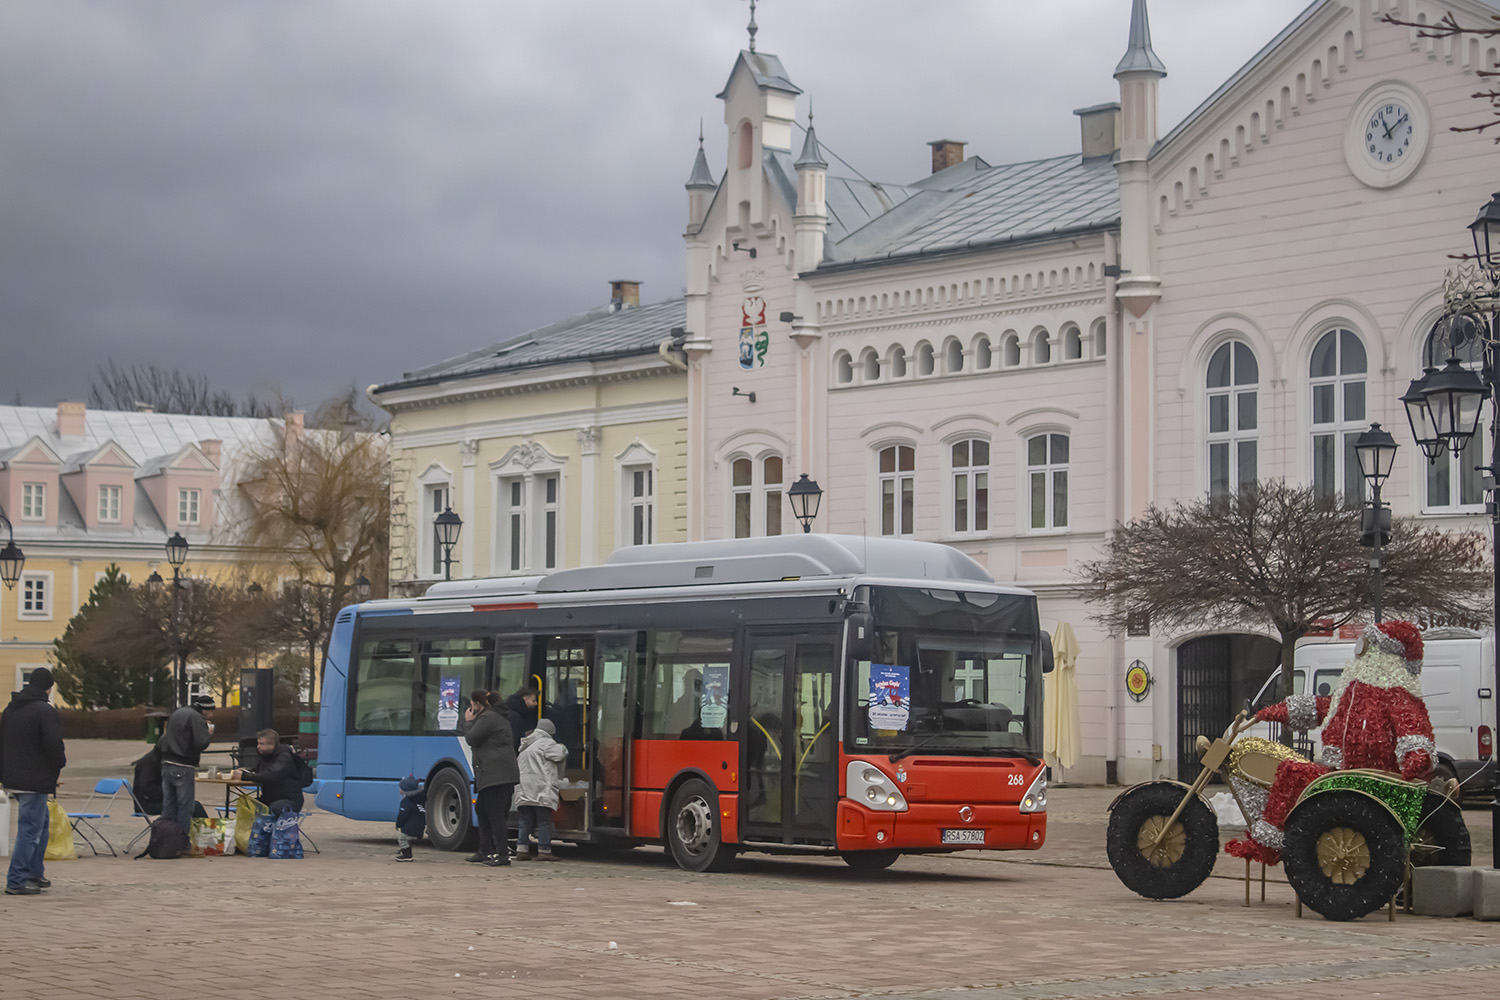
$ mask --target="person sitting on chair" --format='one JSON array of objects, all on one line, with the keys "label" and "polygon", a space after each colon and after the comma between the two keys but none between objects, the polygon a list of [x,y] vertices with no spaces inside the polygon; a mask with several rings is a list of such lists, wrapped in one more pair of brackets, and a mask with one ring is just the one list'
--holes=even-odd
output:
[{"label": "person sitting on chair", "polygon": [[242,767],[233,772],[233,778],[254,783],[259,786],[258,800],[267,805],[272,815],[279,815],[287,811],[301,812],[304,799],[297,760],[290,746],[281,742],[278,732],[269,728],[257,732],[257,760],[252,767]]}]

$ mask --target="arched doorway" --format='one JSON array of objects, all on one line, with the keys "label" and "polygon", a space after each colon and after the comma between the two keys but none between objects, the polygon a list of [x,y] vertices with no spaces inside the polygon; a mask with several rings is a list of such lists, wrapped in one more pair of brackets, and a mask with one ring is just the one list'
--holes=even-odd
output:
[{"label": "arched doorway", "polygon": [[1192,782],[1201,770],[1196,745],[1198,735],[1220,736],[1248,698],[1253,697],[1279,663],[1281,648],[1278,641],[1262,636],[1243,634],[1225,634],[1202,637],[1185,642],[1177,648],[1178,771],[1180,780]]}]

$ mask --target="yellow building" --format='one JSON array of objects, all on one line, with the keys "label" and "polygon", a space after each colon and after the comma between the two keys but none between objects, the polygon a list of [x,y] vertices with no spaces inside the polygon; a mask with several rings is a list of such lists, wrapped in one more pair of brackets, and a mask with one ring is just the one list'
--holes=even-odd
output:
[{"label": "yellow building", "polygon": [[370,387],[369,398],[392,414],[392,548],[390,576],[393,589],[419,590],[445,575],[444,552],[433,527],[433,519],[450,506],[465,522],[451,557],[453,578],[538,574],[597,561],[621,546],[685,539],[687,385],[680,345],[684,300],[640,306],[638,282],[616,281],[609,305]]},{"label": "yellow building", "polygon": [[154,571],[171,578],[165,546],[170,535],[180,532],[190,545],[184,574],[221,580],[240,574],[245,552],[228,541],[238,508],[234,476],[238,457],[288,431],[301,431],[301,413],[280,420],[87,410],[83,403],[62,402],[55,409],[0,405],[0,510],[12,524],[15,542],[25,553],[24,569],[14,589],[0,589],[0,690],[17,690],[34,667],[51,666],[53,645],[109,565],[116,564],[131,581],[144,582]]}]

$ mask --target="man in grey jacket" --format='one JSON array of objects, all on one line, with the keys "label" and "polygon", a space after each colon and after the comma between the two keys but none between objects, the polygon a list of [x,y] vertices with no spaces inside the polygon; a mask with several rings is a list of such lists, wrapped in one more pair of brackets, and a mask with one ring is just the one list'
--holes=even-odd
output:
[{"label": "man in grey jacket", "polygon": [[203,752],[209,745],[213,729],[206,715],[214,709],[213,698],[195,695],[188,706],[177,708],[169,718],[158,744],[162,751],[162,775],[163,795],[161,817],[178,823],[185,835],[190,832],[192,812],[195,801],[195,773]]}]

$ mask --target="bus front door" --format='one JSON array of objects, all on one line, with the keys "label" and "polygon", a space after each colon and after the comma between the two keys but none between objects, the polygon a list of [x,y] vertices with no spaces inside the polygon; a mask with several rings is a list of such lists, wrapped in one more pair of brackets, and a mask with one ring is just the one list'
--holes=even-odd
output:
[{"label": "bus front door", "polygon": [[748,644],[746,708],[748,718],[741,727],[744,779],[741,786],[746,839],[787,843],[833,843],[837,785],[834,663],[836,645],[835,636],[750,636]]},{"label": "bus front door", "polygon": [[629,762],[629,724],[634,715],[632,694],[635,690],[638,632],[602,632],[596,636],[595,672],[592,681],[594,723],[590,741],[591,753],[591,831],[603,829],[629,834],[628,786]]}]

